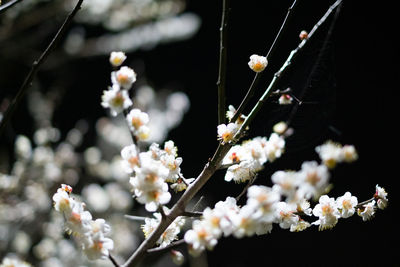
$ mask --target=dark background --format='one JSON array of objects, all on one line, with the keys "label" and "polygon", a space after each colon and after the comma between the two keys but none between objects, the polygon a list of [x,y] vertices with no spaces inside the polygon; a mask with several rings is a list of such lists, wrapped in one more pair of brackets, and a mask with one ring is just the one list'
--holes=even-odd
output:
[{"label": "dark background", "polygon": [[[299,169],[303,161],[317,159],[313,148],[329,139],[345,144],[354,144],[359,154],[359,160],[352,164],[342,164],[333,171],[331,180],[334,186],[329,196],[338,197],[349,191],[361,201],[373,196],[376,184],[383,186],[389,194],[389,206],[385,211],[378,211],[373,221],[365,222],[358,216],[340,220],[334,230],[319,232],[316,226],[299,233],[291,233],[276,226],[270,235],[243,239],[221,238],[213,252],[208,253],[209,266],[275,266],[400,266],[400,261],[395,253],[399,251],[398,238],[399,232],[395,213],[398,207],[397,185],[397,100],[395,93],[398,89],[397,42],[398,25],[394,7],[387,4],[345,1],[321,62],[311,79],[311,87],[306,87],[307,80],[323,43],[331,18],[321,28],[304,51],[295,59],[292,67],[279,83],[278,88],[283,89],[290,86],[298,95],[306,86],[305,101],[311,102],[300,107],[293,122],[295,134],[287,140],[286,154],[274,163],[268,164],[257,180],[258,184],[270,184],[269,176],[278,169]],[[177,43],[161,45],[150,51],[138,51],[128,54],[127,64],[137,70],[139,79],[145,79],[156,88],[166,88],[185,91],[192,102],[191,108],[180,127],[171,132],[169,138],[174,140],[184,161],[182,166],[184,177],[196,177],[217,146],[216,134],[217,116],[216,87],[218,64],[221,1],[199,1],[189,0],[187,11],[196,12],[202,19],[201,29],[192,39]],[[227,103],[237,107],[249,86],[254,75],[247,67],[250,54],[265,54],[271,44],[292,1],[232,1],[229,25],[227,79]],[[51,59],[38,75],[42,88],[64,87],[52,124],[64,131],[71,129],[79,118],[86,118],[93,126],[96,119],[106,113],[100,106],[101,93],[109,83],[109,68],[106,56],[68,61],[58,65],[57,58]],[[299,42],[298,35],[301,30],[310,30],[324,13],[332,1],[299,1],[286,31],[281,39],[259,84],[254,103],[276,71]],[[0,87],[1,97],[13,95],[29,69],[29,65],[21,66],[21,61],[32,62],[38,55],[33,53],[22,61],[17,52],[2,59]],[[275,99],[270,99],[254,121],[247,137],[269,135],[273,124],[287,118],[291,108],[278,106]],[[223,181],[223,173],[219,172],[211,179],[200,193],[208,196],[209,205],[241,191],[243,185],[229,184]],[[31,134],[31,120],[22,104],[12,119],[12,127],[1,141],[3,147],[12,142],[15,133]],[[49,39],[44,38],[41,47],[45,47]]]}]

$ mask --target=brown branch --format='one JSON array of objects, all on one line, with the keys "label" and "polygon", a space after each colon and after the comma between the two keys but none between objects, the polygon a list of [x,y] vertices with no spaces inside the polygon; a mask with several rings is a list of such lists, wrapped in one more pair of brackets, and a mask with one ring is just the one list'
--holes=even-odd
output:
[{"label": "brown branch", "polygon": [[206,165],[203,170],[196,179],[187,189],[180,199],[178,201],[172,208],[169,213],[164,220],[161,221],[157,227],[148,238],[144,240],[141,244],[136,250],[122,266],[124,267],[129,266],[136,266],[142,259],[147,253],[148,249],[152,248],[160,236],[175,219],[183,214],[188,203],[197,193],[211,177],[219,167],[223,158],[231,148],[232,144],[220,144],[217,149],[213,157]]},{"label": "brown branch", "polygon": [[[260,77],[262,72],[257,72],[259,73],[256,73],[250,86],[244,98],[233,116],[231,120],[231,122],[235,122],[239,117],[242,113],[244,109],[247,105],[249,101],[253,96],[255,92],[256,86],[257,83]],[[283,34],[284,30],[285,30],[288,23],[293,10],[297,2],[298,1],[294,0],[292,4],[288,9],[287,13],[279,30],[269,50],[266,55],[267,60],[269,60],[273,51],[275,50],[276,46],[276,45]]]},{"label": "brown branch", "polygon": [[[122,266],[122,267],[133,266],[137,265],[154,245],[167,228],[176,218],[184,213],[186,207],[189,202],[220,167],[222,160],[231,148],[234,143],[226,143],[224,144],[220,143],[213,157],[205,166],[203,170],[192,184],[190,184],[188,188],[166,216],[161,221],[157,227],[148,238],[144,240],[141,244]],[[259,101],[254,107],[252,111],[244,122],[234,138],[237,140],[237,137],[242,135],[246,128],[258,112],[262,104],[271,93],[278,77],[282,75],[285,70],[290,64],[290,62],[298,51],[299,52],[306,42],[306,40],[303,40],[296,49],[292,51],[284,64],[274,77],[264,94]],[[318,23],[322,24],[333,10],[341,1],[339,0],[333,5],[332,5],[323,17]]]},{"label": "brown branch", "polygon": [[120,266],[115,259],[110,253],[108,257],[109,259],[112,263],[114,266],[119,267],[120,267]]},{"label": "brown branch", "polygon": [[175,241],[164,247],[158,247],[147,250],[147,253],[152,253],[163,252],[170,249],[185,243],[184,239],[180,239],[180,240]]},{"label": "brown branch", "polygon": [[254,183],[258,176],[258,174],[255,174],[249,181],[242,191],[236,198],[236,202],[240,202],[239,201],[243,195],[247,192],[248,188]]},{"label": "brown branch", "polygon": [[30,88],[33,80],[41,65],[43,64],[54,49],[65,32],[68,26],[71,24],[72,20],[80,8],[82,4],[83,0],[78,0],[78,1],[74,8],[71,12],[67,17],[54,37],[45,50],[41,55],[38,60],[35,60],[32,65],[31,69],[24,81],[22,85],[19,89],[16,95],[10,104],[4,115],[3,119],[0,123],[0,138],[4,130],[13,113],[19,104],[29,88]]},{"label": "brown branch", "polygon": [[263,105],[267,99],[272,93],[277,83],[282,76],[288,69],[291,65],[292,61],[295,57],[303,48],[305,46],[316,31],[326,20],[333,11],[343,0],[338,0],[333,4],[331,5],[327,11],[315,25],[308,35],[308,38],[302,40],[297,47],[293,50],[291,52],[286,60],[279,70],[276,72],[273,78],[268,86],[259,100],[253,108],[242,124],[236,135],[233,139],[237,140],[247,127],[252,121],[258,113]]},{"label": "brown branch", "polygon": [[219,72],[217,84],[218,94],[218,124],[222,124],[225,123],[226,103],[226,98],[225,94],[226,90],[226,80],[227,58],[227,24],[229,12],[229,8],[230,0],[223,0],[222,16],[220,30],[220,45],[219,68]]}]

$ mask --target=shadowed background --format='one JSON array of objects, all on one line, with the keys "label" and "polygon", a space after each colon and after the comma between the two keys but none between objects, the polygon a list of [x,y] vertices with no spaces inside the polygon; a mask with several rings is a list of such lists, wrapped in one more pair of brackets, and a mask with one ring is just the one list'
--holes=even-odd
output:
[{"label": "shadowed background", "polygon": [[[299,233],[291,233],[276,226],[270,235],[242,239],[222,238],[212,253],[207,253],[208,266],[252,266],[250,262],[265,265],[325,266],[330,265],[395,266],[400,264],[394,253],[400,249],[396,238],[399,233],[395,219],[398,204],[395,184],[397,179],[395,160],[397,149],[395,89],[398,85],[398,68],[394,59],[398,55],[393,37],[395,33],[394,9],[387,5],[362,5],[345,1],[321,61],[306,90],[304,102],[293,119],[294,135],[288,139],[285,156],[266,166],[255,183],[270,185],[270,174],[279,169],[299,169],[303,160],[318,160],[313,148],[329,139],[345,144],[354,144],[360,154],[357,163],[339,165],[332,173],[331,181],[334,185],[330,197],[338,197],[349,191],[361,201],[368,199],[373,195],[376,183],[383,186],[389,194],[389,205],[386,211],[378,211],[374,220],[365,223],[357,216],[341,220],[333,230],[319,233],[316,226]],[[181,90],[187,94],[192,106],[179,127],[171,131],[168,138],[174,140],[183,159],[182,170],[185,177],[196,177],[217,146],[216,134],[217,116],[217,82],[221,1],[200,1],[188,0],[186,9],[200,16],[202,24],[191,39],[156,46],[151,49],[141,49],[130,52],[126,64],[138,71],[138,84],[146,82],[157,89]],[[53,125],[64,132],[73,127],[78,119],[85,118],[92,129],[98,117],[106,114],[100,104],[101,93],[109,83],[108,55],[86,56],[69,60],[62,51],[56,51],[38,74],[36,81],[43,92],[52,91],[56,102]],[[276,34],[291,2],[232,1],[229,21],[227,79],[227,103],[237,107],[254,77],[247,65],[250,55],[266,53]],[[52,34],[44,35],[26,43],[22,35],[0,43],[0,48],[8,53],[0,53],[0,100],[14,95],[34,60],[49,42]],[[299,1],[291,20],[258,85],[259,89],[252,103],[256,102],[276,70],[283,64],[289,53],[299,42],[298,35],[301,30],[310,30],[327,9],[329,4],[322,1]],[[319,53],[331,20],[329,18],[304,51],[295,59],[291,68],[278,85],[279,90],[291,87],[296,95],[305,88],[310,72]],[[270,99],[254,121],[248,134],[248,138],[261,135],[269,136],[274,123],[287,119],[291,108],[278,106],[275,99]],[[243,185],[223,182],[224,173],[220,170],[198,194],[208,196],[202,207],[241,193]],[[15,135],[21,133],[32,135],[32,120],[23,102],[12,118],[11,124],[1,141],[3,153],[11,152]],[[90,135],[95,133],[90,129],[83,146],[93,145]],[[97,33],[102,28],[92,27],[87,30],[88,35]],[[55,25],[50,24],[41,27],[53,29]]]}]

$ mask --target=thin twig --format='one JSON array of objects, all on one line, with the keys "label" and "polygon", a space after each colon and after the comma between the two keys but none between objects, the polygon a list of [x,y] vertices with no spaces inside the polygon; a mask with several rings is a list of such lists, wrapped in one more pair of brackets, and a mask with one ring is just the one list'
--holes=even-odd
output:
[{"label": "thin twig", "polygon": [[[226,143],[224,144],[220,143],[213,157],[205,166],[203,170],[192,184],[190,184],[188,188],[177,202],[171,209],[165,220],[162,220],[157,227],[148,238],[146,238],[122,266],[122,267],[135,266],[140,262],[147,253],[148,250],[151,249],[159,238],[173,221],[184,213],[186,207],[189,202],[198,192],[219,168],[223,159],[234,143]],[[235,139],[243,134],[244,130],[254,118],[260,109],[262,104],[270,94],[272,89],[276,83],[277,77],[283,74],[285,69],[290,65],[290,60],[292,60],[295,54],[305,45],[306,41],[303,41],[289,56],[285,63],[276,75],[262,97],[253,109],[235,136]],[[322,24],[332,11],[335,8],[331,6],[328,11],[324,16],[322,22],[321,19],[318,23]]]},{"label": "thin twig", "polygon": [[[258,72],[260,73],[256,73],[250,86],[244,98],[236,111],[231,120],[231,122],[235,122],[239,117],[242,113],[244,109],[254,94],[256,89],[256,85],[258,81],[261,76],[262,72]],[[283,34],[284,30],[285,30],[288,23],[293,10],[297,2],[296,0],[294,0],[294,1],[290,7],[289,7],[285,17],[278,32],[278,33],[275,38],[266,55],[267,60],[269,60],[273,51],[275,50],[276,46],[276,45]]]},{"label": "thin twig", "polygon": [[27,91],[30,87],[34,78],[40,67],[46,60],[50,54],[54,49],[65,32],[68,26],[71,24],[72,20],[80,8],[83,0],[78,0],[78,1],[74,8],[71,12],[67,17],[54,37],[45,50],[41,55],[38,60],[34,61],[32,65],[31,69],[24,81],[22,85],[19,89],[16,95],[10,104],[4,115],[3,119],[0,123],[0,138],[4,130],[14,111],[19,104],[22,100]]},{"label": "thin twig", "polygon": [[302,40],[297,47],[293,50],[291,52],[286,60],[279,70],[276,72],[272,80],[262,96],[253,108],[242,124],[240,129],[237,132],[234,138],[237,141],[244,131],[255,117],[267,99],[272,93],[274,88],[279,80],[291,64],[294,58],[302,49],[308,42],[313,35],[319,27],[319,26],[323,24],[336,7],[342,2],[342,0],[338,0],[332,5],[331,5],[327,11],[323,16],[317,23],[310,32],[307,38]]},{"label": "thin twig", "polygon": [[[305,84],[305,85],[300,93],[298,98],[294,97],[294,95],[291,95],[296,99],[297,103],[294,106],[287,119],[286,122],[287,125],[290,126],[293,119],[296,114],[298,109],[300,105],[304,103],[303,100],[304,97],[306,92],[310,85],[315,73],[317,69],[320,64],[320,62],[328,44],[328,42],[332,34],[335,23],[336,22],[341,9],[341,5],[338,5],[333,19],[326,35],[324,39],[324,41],[320,51],[319,52],[314,64],[312,68]],[[312,31],[314,33],[316,29],[314,25],[314,27]]]},{"label": "thin twig", "polygon": [[191,217],[200,217],[204,214],[202,212],[198,212],[184,211],[182,214],[182,216]]},{"label": "thin twig", "polygon": [[375,197],[373,197],[365,201],[358,203],[355,207],[355,209],[361,208],[365,205],[370,203],[371,202],[375,200]]},{"label": "thin twig", "polygon": [[109,256],[108,255],[110,261],[111,261],[114,266],[119,267],[120,267],[120,266],[115,259],[110,253]]},{"label": "thin twig", "polygon": [[146,250],[148,254],[152,253],[163,252],[170,249],[185,243],[184,239],[181,239],[174,242],[172,242],[168,245],[164,247],[158,247]]},{"label": "thin twig", "polygon": [[148,218],[146,217],[138,216],[128,215],[124,215],[125,218],[133,221],[144,221]]},{"label": "thin twig", "polygon": [[16,4],[23,1],[24,0],[12,0],[2,5],[0,5],[0,14],[2,13]]},{"label": "thin twig", "polygon": [[204,198],[204,196],[201,196],[197,202],[195,204],[192,209],[192,212],[195,212],[198,207]]},{"label": "thin twig", "polygon": [[132,266],[136,266],[142,259],[146,254],[148,249],[152,248],[161,235],[173,221],[185,211],[185,208],[189,202],[197,193],[211,177],[219,167],[222,160],[229,150],[233,144],[227,143],[229,144],[220,144],[217,149],[213,157],[206,165],[203,170],[198,176],[195,181],[191,184],[189,186],[181,197],[175,205],[173,206],[165,220],[162,220],[157,227],[151,234],[148,238],[146,238],[136,250],[121,267]]},{"label": "thin twig", "polygon": [[240,202],[239,201],[243,195],[247,192],[248,188],[254,183],[258,176],[258,174],[255,174],[249,181],[242,191],[236,198],[236,202]]},{"label": "thin twig", "polygon": [[223,0],[222,15],[220,30],[220,44],[219,67],[219,71],[217,84],[218,94],[218,124],[222,124],[225,122],[226,102],[226,80],[227,58],[227,28],[228,22],[229,8],[230,0]]}]

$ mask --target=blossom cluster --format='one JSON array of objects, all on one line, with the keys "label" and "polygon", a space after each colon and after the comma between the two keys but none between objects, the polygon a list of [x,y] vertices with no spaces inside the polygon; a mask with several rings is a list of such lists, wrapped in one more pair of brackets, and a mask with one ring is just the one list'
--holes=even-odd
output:
[{"label": "blossom cluster", "polygon": [[28,263],[17,258],[5,257],[0,264],[0,267],[31,267],[32,265]]},{"label": "blossom cluster", "polygon": [[[108,90],[103,91],[102,99],[102,103],[101,103],[104,108],[109,108],[112,116],[116,116],[117,115],[132,105],[132,101],[129,97],[128,91],[136,80],[136,74],[133,69],[123,65],[120,69],[112,72],[111,75],[112,86],[109,86]],[[123,63],[126,58],[125,54],[122,52],[113,52],[110,56],[110,62],[114,67],[118,67]]]},{"label": "blossom cluster", "polygon": [[62,184],[61,186],[53,196],[54,206],[55,210],[63,214],[66,221],[65,226],[68,233],[74,236],[81,247],[83,251],[90,260],[105,259],[109,257],[109,251],[113,249],[114,243],[112,239],[106,237],[110,232],[111,228],[105,221],[104,219],[99,219],[93,220],[90,212],[85,210],[85,204],[77,200],[71,195],[72,191],[72,187],[68,185]]},{"label": "blossom cluster", "polygon": [[[349,192],[335,199],[324,194],[329,187],[329,168],[323,164],[319,164],[315,161],[302,163],[301,171],[276,171],[271,178],[274,186],[252,185],[247,190],[247,203],[243,206],[237,206],[235,198],[229,197],[224,201],[220,201],[212,209],[208,207],[203,211],[202,218],[193,222],[192,229],[187,231],[184,238],[189,247],[190,254],[197,255],[205,249],[213,249],[220,237],[232,235],[237,238],[247,236],[267,234],[272,230],[273,224],[277,224],[283,229],[288,229],[292,232],[302,231],[313,225],[317,225],[320,230],[330,229],[336,225],[339,218],[347,218],[357,213],[364,221],[372,218],[377,207],[381,209],[386,208],[388,200],[386,191],[377,185],[373,199],[360,203],[357,198]],[[354,148],[349,146],[340,146],[336,143],[336,147],[341,149],[342,154],[346,154],[347,161],[355,160],[356,156]],[[316,148],[323,162],[325,154],[321,153],[325,146],[333,144],[329,142]],[[313,209],[311,208],[310,199],[319,200]],[[305,219],[315,215],[318,220]],[[335,159],[339,161],[344,157],[340,157]],[[238,181],[247,179],[239,177]]]},{"label": "blossom cluster", "polygon": [[[173,221],[159,238],[156,243],[161,248],[165,247],[175,240],[179,239],[178,238],[178,234],[181,232],[181,228],[185,225],[185,220],[183,217],[179,216]],[[154,218],[145,218],[145,224],[141,225],[141,227],[145,236],[145,238],[148,238],[151,234],[154,231],[161,221],[162,217],[161,213],[153,213]],[[164,212],[168,213],[169,212],[168,208],[164,207]]]},{"label": "blossom cluster", "polygon": [[167,204],[171,198],[169,191],[169,187],[167,183],[171,183],[171,188],[178,192],[186,189],[188,184],[194,179],[185,179],[182,174],[180,166],[183,160],[182,158],[177,156],[177,148],[173,141],[166,141],[161,149],[158,143],[153,143],[146,152],[140,152],[137,146],[134,144],[124,147],[121,152],[123,168],[128,173],[132,174],[130,180],[134,193],[138,202],[144,204],[147,211],[155,212],[160,205]]},{"label": "blossom cluster", "polygon": [[225,177],[225,181],[234,181],[237,183],[248,181],[253,177],[256,172],[262,170],[263,166],[267,161],[272,162],[281,156],[284,151],[285,142],[284,138],[276,133],[272,133],[268,139],[265,137],[256,137],[250,140],[246,141],[239,145],[234,145],[223,159],[222,164],[225,165],[229,165]]}]

